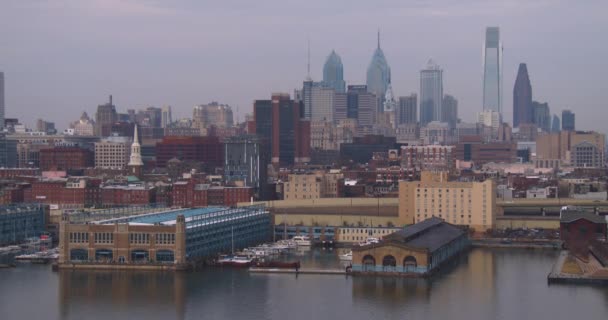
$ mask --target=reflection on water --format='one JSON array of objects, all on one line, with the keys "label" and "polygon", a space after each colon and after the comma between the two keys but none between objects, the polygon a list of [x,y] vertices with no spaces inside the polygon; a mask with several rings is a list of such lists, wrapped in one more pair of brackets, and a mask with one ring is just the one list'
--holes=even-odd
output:
[{"label": "reflection on water", "polygon": [[[0,307],[2,319],[108,319],[115,320],[139,318],[154,319],[352,319],[567,319],[577,318],[603,319],[608,311],[608,288],[602,287],[547,285],[546,276],[558,253],[549,251],[487,250],[475,249],[467,255],[453,261],[431,279],[313,275],[250,274],[245,270],[211,268],[194,273],[103,271],[71,271],[51,272],[49,266],[21,265],[17,268],[0,270]],[[338,255],[341,250],[311,250],[286,259],[295,260],[300,259],[305,267],[339,268]]]}]

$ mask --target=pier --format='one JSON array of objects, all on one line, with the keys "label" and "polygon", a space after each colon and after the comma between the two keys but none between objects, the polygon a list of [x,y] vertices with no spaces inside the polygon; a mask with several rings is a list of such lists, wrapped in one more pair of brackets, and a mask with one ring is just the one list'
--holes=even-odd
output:
[{"label": "pier", "polygon": [[252,267],[248,269],[250,273],[278,274],[300,274],[333,275],[346,275],[351,274],[344,269],[325,269],[309,268],[299,269],[291,268],[287,269],[283,268],[268,268]]}]

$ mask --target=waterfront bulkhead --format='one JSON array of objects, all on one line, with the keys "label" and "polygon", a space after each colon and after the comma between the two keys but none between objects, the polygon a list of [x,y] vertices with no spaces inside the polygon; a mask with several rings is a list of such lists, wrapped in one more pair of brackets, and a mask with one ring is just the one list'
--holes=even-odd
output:
[{"label": "waterfront bulkhead", "polygon": [[357,274],[385,274],[417,276],[424,276],[430,274],[445,262],[465,250],[469,244],[467,233],[459,227],[445,222],[439,218],[430,218],[383,237],[382,242],[354,247],[352,251],[352,273]]},{"label": "waterfront bulkhead", "polygon": [[68,215],[64,216],[60,225],[60,254],[58,265],[62,268],[106,268],[111,267],[124,268],[175,269],[183,268],[187,262],[213,256],[222,252],[227,252],[234,248],[241,248],[258,244],[270,240],[270,216],[265,207],[260,205],[236,208],[216,207],[182,209],[169,209],[164,211],[83,223],[71,223]]}]

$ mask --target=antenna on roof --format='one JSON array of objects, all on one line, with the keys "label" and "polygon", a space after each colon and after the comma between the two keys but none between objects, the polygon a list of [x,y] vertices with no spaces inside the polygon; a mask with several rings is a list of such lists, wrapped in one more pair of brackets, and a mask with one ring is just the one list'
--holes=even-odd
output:
[{"label": "antenna on roof", "polygon": [[377,44],[379,50],[380,48],[380,28],[378,28],[377,39]]},{"label": "antenna on roof", "polygon": [[307,38],[307,80],[309,81],[311,80],[310,71],[310,40],[311,39]]}]

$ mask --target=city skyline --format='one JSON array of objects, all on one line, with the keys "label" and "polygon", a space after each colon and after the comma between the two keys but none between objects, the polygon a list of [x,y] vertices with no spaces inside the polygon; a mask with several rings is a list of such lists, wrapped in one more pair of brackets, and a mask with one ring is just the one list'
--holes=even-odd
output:
[{"label": "city skyline", "polygon": [[[474,2],[457,5],[444,1],[413,5],[385,3],[379,9],[367,10],[355,2],[345,14],[349,22],[327,31],[331,18],[321,9],[327,9],[332,13],[344,4],[319,4],[300,9],[306,13],[319,12],[320,24],[311,28],[302,28],[313,24],[298,16],[285,26],[284,32],[291,34],[284,49],[260,51],[260,46],[268,45],[275,26],[293,17],[291,12],[284,17],[268,14],[272,21],[258,25],[257,20],[245,20],[234,26],[227,26],[226,34],[197,30],[177,33],[192,25],[177,21],[185,17],[206,17],[205,6],[212,6],[217,19],[239,17],[245,13],[228,5],[206,4],[202,6],[181,1],[169,7],[146,3],[110,1],[91,4],[64,2],[63,6],[41,3],[9,2],[0,17],[11,27],[2,30],[0,35],[7,39],[6,53],[0,60],[0,70],[5,72],[7,117],[17,117],[31,128],[38,117],[56,122],[60,132],[84,111],[92,115],[96,106],[109,94],[114,94],[118,110],[151,106],[172,105],[174,119],[188,116],[194,105],[214,100],[240,108],[239,118],[252,111],[253,100],[262,98],[275,91],[292,92],[306,76],[306,36],[311,38],[312,79],[321,80],[322,63],[333,48],[341,54],[346,84],[364,83],[368,58],[373,53],[377,28],[382,29],[382,48],[391,64],[393,90],[397,98],[418,89],[418,68],[430,57],[436,59],[448,73],[445,90],[459,99],[459,112],[463,121],[474,121],[476,112],[481,109],[483,76],[480,71],[480,47],[486,26],[500,26],[502,39],[507,45],[504,52],[504,88],[509,88],[514,82],[518,63],[525,62],[534,70],[535,92],[539,100],[549,102],[554,113],[570,108],[578,115],[577,127],[602,130],[600,121],[594,114],[606,97],[599,81],[607,66],[583,71],[580,62],[605,53],[607,48],[588,42],[606,26],[599,14],[606,5],[599,2],[573,5],[519,2],[481,5]],[[380,24],[352,22],[350,18],[364,15],[371,19],[386,16],[407,18],[407,22],[384,18]],[[514,23],[514,16],[522,18],[540,16],[545,23],[531,30],[528,25]],[[218,77],[219,69],[226,70],[228,60],[244,76]],[[176,22],[168,29],[151,36],[155,23],[166,20]],[[75,22],[82,23],[82,31],[67,39],[62,33]],[[257,49],[246,54],[238,49],[236,38],[248,38],[245,44]],[[262,77],[253,81],[250,75],[281,69],[282,73]],[[583,20],[600,27],[592,30],[576,25]],[[510,108],[503,108],[503,119],[512,119]],[[503,105],[513,105],[508,93],[503,100]],[[570,20],[565,25],[559,16],[567,13]],[[252,10],[264,10],[270,8],[265,4],[258,8],[246,8]],[[77,18],[65,18],[74,12],[79,14]],[[57,109],[68,116],[57,117]],[[40,50],[41,45],[48,49],[47,54]],[[108,26],[106,20],[114,21],[114,26]],[[27,26],[24,21],[38,21]],[[425,45],[410,46],[415,41]],[[23,37],[9,36],[16,33]]]}]

